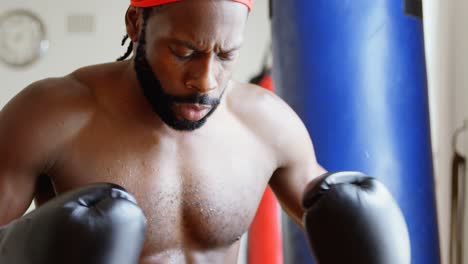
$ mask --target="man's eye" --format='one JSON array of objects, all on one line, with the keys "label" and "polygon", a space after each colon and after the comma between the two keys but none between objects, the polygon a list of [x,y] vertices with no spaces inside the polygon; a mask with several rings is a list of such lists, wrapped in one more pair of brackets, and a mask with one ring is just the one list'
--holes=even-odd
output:
[{"label": "man's eye", "polygon": [[183,50],[171,49],[172,52],[177,58],[185,60],[191,58],[193,56],[194,52],[195,51],[187,50]]},{"label": "man's eye", "polygon": [[185,53],[174,53],[176,54],[174,55],[180,59],[185,59],[183,60],[189,59],[193,56],[193,52],[189,52]]},{"label": "man's eye", "polygon": [[219,53],[218,56],[219,59],[225,61],[229,61],[234,59],[235,58],[235,54],[231,53]]},{"label": "man's eye", "polygon": [[182,59],[188,59],[192,57],[193,56],[193,52],[191,52],[187,53],[177,54],[176,56]]}]

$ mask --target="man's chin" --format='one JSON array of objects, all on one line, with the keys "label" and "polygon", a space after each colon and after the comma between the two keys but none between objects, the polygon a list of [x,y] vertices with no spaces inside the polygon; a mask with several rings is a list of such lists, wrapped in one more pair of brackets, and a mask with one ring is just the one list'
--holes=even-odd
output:
[{"label": "man's chin", "polygon": [[201,128],[205,124],[207,119],[205,118],[200,119],[202,120],[197,121],[177,120],[176,120],[169,121],[164,123],[173,129],[179,131],[187,131],[187,132],[196,130]]},{"label": "man's chin", "polygon": [[170,127],[176,130],[183,131],[192,131],[201,128],[207,121],[209,117],[214,111],[218,107],[205,107],[195,106],[192,104],[177,104],[171,107],[170,115],[160,116],[164,123]]}]

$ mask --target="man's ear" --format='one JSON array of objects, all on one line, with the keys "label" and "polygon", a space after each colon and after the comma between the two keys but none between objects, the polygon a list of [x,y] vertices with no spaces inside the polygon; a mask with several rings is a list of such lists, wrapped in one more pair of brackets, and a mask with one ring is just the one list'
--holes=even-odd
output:
[{"label": "man's ear", "polygon": [[141,17],[142,12],[140,11],[143,9],[131,6],[127,9],[127,11],[125,16],[126,30],[128,35],[132,42],[136,42],[138,41],[141,30],[140,28],[142,24]]}]

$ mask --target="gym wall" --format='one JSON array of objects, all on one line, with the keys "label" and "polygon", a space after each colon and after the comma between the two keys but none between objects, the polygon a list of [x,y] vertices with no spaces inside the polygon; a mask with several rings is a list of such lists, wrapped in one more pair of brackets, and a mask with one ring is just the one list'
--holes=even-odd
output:
[{"label": "gym wall", "polygon": [[[449,12],[452,14],[453,18],[451,26],[452,30],[452,37],[451,41],[453,46],[449,50],[453,51],[450,57],[453,59],[453,71],[451,75],[453,79],[453,105],[455,106],[453,118],[455,127],[457,128],[461,126],[464,121],[468,120],[468,33],[467,29],[468,25],[468,18],[467,14],[468,10],[468,2],[464,0],[453,0],[452,8]],[[465,192],[465,204],[464,231],[463,262],[464,264],[468,263],[468,220],[468,198]],[[458,151],[466,158],[468,154],[468,131],[465,130],[459,137],[459,143],[457,147]],[[468,191],[468,183],[464,188]],[[468,174],[468,167],[465,176],[465,178]],[[441,7],[444,3],[440,3]]]},{"label": "gym wall", "polygon": [[[425,36],[430,105],[431,109],[431,121],[433,152],[435,172],[435,181],[439,221],[442,263],[449,263],[449,242],[450,216],[451,164],[453,155],[452,138],[455,129],[461,126],[464,120],[468,119],[468,34],[466,30],[468,23],[468,18],[465,14],[468,10],[468,2],[461,0],[449,0],[445,1],[424,1],[424,16]],[[466,156],[468,148],[467,133],[465,132],[459,139],[458,150]],[[468,251],[468,227],[465,220],[464,251]],[[468,263],[468,255],[465,254],[464,263]],[[467,191],[468,186],[464,186]]]}]

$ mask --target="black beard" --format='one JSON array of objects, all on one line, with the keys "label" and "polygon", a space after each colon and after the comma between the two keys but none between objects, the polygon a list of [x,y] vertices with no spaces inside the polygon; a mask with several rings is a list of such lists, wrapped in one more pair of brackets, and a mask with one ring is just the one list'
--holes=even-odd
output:
[{"label": "black beard", "polygon": [[[192,131],[202,127],[206,122],[208,117],[212,115],[219,105],[225,90],[224,89],[219,98],[212,98],[206,94],[196,93],[189,96],[175,96],[168,94],[164,91],[160,82],[153,71],[147,59],[145,47],[146,41],[145,34],[145,30],[142,30],[135,56],[134,67],[139,83],[144,95],[155,113],[160,117],[163,122],[175,130],[186,131]],[[208,105],[211,107],[210,111],[201,119],[197,121],[179,120],[172,109],[175,103],[186,103]]]}]

